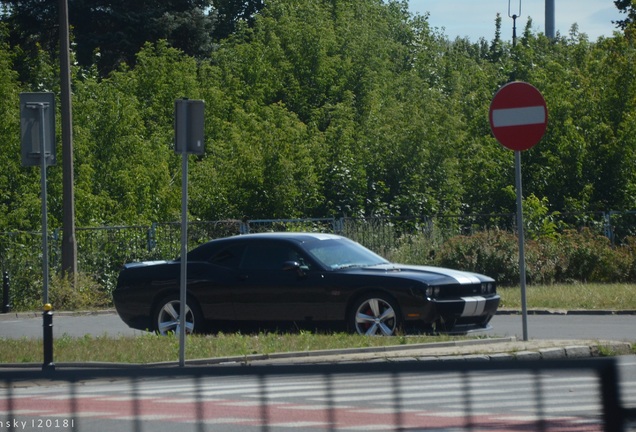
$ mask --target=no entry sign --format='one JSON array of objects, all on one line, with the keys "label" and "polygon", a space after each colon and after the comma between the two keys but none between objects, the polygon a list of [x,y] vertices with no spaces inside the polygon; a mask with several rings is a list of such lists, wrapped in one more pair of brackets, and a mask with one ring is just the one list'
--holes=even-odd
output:
[{"label": "no entry sign", "polygon": [[544,135],[547,125],[547,109],[545,101],[541,93],[533,86],[524,82],[512,82],[503,86],[495,95],[491,103],[489,114],[490,125],[494,136],[502,145],[512,150],[524,151],[536,145]]}]

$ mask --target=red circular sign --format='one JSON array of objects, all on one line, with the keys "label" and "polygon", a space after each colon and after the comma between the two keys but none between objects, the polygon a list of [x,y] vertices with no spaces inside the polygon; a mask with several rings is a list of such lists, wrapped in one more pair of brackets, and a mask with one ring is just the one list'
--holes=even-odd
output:
[{"label": "red circular sign", "polygon": [[547,109],[545,101],[541,93],[533,86],[524,82],[512,82],[503,86],[495,95],[490,105],[489,118],[491,129],[496,139],[504,146],[512,150],[525,151],[538,143],[543,136],[547,127]]}]

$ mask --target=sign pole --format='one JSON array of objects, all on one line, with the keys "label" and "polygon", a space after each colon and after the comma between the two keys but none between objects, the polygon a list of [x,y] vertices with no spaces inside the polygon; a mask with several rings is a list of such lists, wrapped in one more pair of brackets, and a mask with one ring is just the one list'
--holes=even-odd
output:
[{"label": "sign pole", "polygon": [[42,228],[42,242],[43,264],[43,304],[49,303],[48,299],[49,295],[48,283],[49,279],[48,252],[48,232],[47,227],[48,223],[47,212],[47,190],[46,186],[47,182],[46,174],[47,158],[46,152],[47,146],[46,142],[45,121],[45,109],[48,105],[41,103],[36,105],[40,113],[40,122],[39,120],[41,141],[40,144],[40,159],[41,181],[41,208],[42,214],[41,218]]},{"label": "sign pole", "polygon": [[42,245],[43,300],[43,363],[42,367],[43,371],[51,371],[55,369],[53,359],[52,308],[49,302],[49,271],[48,248],[47,183],[46,169],[47,167],[47,152],[48,148],[45,121],[46,121],[45,110],[52,108],[46,103],[38,103],[30,106],[35,108],[39,111],[40,117],[39,121],[40,145],[39,155],[40,159],[41,181],[41,201]]},{"label": "sign pole", "polygon": [[526,295],[526,278],[525,255],[524,222],[523,224],[523,207],[522,202],[523,198],[522,189],[521,166],[521,151],[517,150],[515,152],[515,179],[517,195],[517,223],[519,250],[519,265],[520,273],[521,295],[522,317],[522,322],[523,340],[528,342],[527,308]]},{"label": "sign pole", "polygon": [[[181,223],[181,255],[179,325],[178,323],[179,341],[179,367],[185,367],[185,348],[187,324],[186,315],[188,310],[187,301],[187,283],[188,221],[187,209],[188,205],[188,154],[204,155],[204,101],[184,99],[175,100],[175,152],[181,154],[182,160],[182,200]],[[189,332],[193,332],[198,324],[195,322]]]},{"label": "sign pole", "polygon": [[[179,340],[180,345],[179,356],[179,366],[184,368],[185,364],[186,321],[187,285],[187,243],[188,237],[187,233],[188,181],[188,160],[187,145],[181,146],[182,168],[182,200],[181,223],[181,272],[180,287]],[[188,108],[186,103],[182,103],[177,106],[179,118],[187,125]],[[184,127],[177,131],[177,141],[184,143],[187,141],[187,129]]]},{"label": "sign pole", "polygon": [[521,293],[523,340],[528,341],[526,287],[525,247],[523,215],[523,202],[521,168],[521,152],[530,149],[540,141],[546,131],[548,118],[546,104],[542,94],[530,84],[518,81],[509,83],[499,89],[492,100],[489,112],[489,122],[494,136],[504,147],[515,151],[515,179],[517,195],[517,225],[519,244],[519,262]]},{"label": "sign pole", "polygon": [[53,93],[48,92],[44,93],[20,93],[20,117],[21,157],[23,166],[39,166],[41,173],[41,208],[42,238],[42,261],[43,285],[42,289],[43,309],[43,351],[44,357],[43,370],[48,371],[55,369],[53,358],[52,307],[49,303],[49,269],[48,236],[47,197],[47,183],[46,170],[48,165],[55,165],[55,97]]}]

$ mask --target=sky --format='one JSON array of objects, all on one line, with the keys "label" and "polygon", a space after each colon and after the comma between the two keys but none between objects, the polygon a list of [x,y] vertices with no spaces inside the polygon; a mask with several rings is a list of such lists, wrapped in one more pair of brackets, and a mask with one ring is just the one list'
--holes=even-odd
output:
[{"label": "sky", "polygon": [[[422,14],[430,12],[429,21],[432,28],[437,28],[451,40],[457,37],[467,37],[475,43],[482,36],[489,42],[494,38],[496,14],[500,12],[502,19],[502,39],[512,41],[513,19],[508,15],[520,15],[517,19],[517,36],[520,37],[526,25],[528,17],[532,18],[533,24],[532,28],[535,33],[545,33],[545,0],[409,0],[410,12]],[[601,36],[611,37],[616,27],[612,22],[623,18],[614,4],[613,0],[555,0],[555,31],[563,36],[568,36],[572,24],[577,23],[580,33],[586,33],[591,41],[595,41]],[[521,14],[518,13],[521,6]]]}]

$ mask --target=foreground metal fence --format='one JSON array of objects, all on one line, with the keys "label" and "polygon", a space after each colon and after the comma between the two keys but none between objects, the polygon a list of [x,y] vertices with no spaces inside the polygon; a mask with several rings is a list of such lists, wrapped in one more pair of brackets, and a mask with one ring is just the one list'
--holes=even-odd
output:
[{"label": "foreground metal fence", "polygon": [[635,411],[622,405],[616,362],[611,358],[574,360],[512,361],[414,361],[311,365],[243,366],[130,367],[95,369],[60,369],[49,372],[20,370],[0,371],[0,430],[147,431],[191,430],[196,431],[355,431],[380,430],[403,431],[602,431],[615,432],[635,430]]}]

